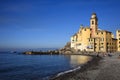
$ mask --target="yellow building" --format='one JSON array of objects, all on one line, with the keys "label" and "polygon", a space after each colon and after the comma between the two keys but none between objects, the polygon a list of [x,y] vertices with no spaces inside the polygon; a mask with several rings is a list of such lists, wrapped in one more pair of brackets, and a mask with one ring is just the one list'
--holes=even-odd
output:
[{"label": "yellow building", "polygon": [[[119,45],[120,43],[120,31],[118,31],[119,36],[118,37],[117,39],[114,38],[114,34],[113,36],[112,32],[104,30],[102,30],[98,29],[98,19],[96,14],[94,13],[93,13],[90,19],[90,27],[86,27],[80,26],[80,28],[78,32],[71,37],[71,48],[73,48],[77,50],[84,51],[99,52],[116,52],[117,50],[117,40],[119,38]],[[120,49],[120,44],[119,46],[119,51]]]},{"label": "yellow building", "polygon": [[117,30],[116,32],[117,44],[117,50],[120,51],[120,30]]}]

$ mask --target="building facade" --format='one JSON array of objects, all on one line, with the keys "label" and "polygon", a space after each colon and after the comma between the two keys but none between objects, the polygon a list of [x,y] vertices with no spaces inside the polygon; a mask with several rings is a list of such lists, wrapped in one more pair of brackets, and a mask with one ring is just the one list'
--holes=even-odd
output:
[{"label": "building facade", "polygon": [[90,19],[90,26],[88,27],[84,26],[80,26],[80,28],[78,32],[74,34],[71,38],[71,48],[75,48],[73,49],[83,51],[98,52],[113,52],[120,51],[120,45],[118,45],[118,43],[120,44],[120,30],[117,31],[117,39],[115,38],[114,37],[113,33],[109,31],[103,30],[98,29],[98,19],[96,14],[94,13],[93,13]]},{"label": "building facade", "polygon": [[120,51],[120,30],[117,30],[116,32],[117,44],[117,51]]}]

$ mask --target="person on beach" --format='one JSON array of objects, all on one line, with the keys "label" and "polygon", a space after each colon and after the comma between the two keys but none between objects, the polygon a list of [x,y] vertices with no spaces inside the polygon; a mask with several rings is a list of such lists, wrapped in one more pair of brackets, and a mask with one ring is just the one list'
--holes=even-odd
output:
[{"label": "person on beach", "polygon": [[99,57],[99,51],[97,54],[97,57]]},{"label": "person on beach", "polygon": [[112,54],[110,53],[107,54],[109,55],[107,56],[112,57]]}]

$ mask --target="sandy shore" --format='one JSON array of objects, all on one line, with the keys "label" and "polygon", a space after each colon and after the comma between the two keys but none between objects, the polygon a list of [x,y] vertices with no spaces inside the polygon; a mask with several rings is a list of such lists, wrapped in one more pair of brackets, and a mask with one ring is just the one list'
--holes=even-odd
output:
[{"label": "sandy shore", "polygon": [[67,74],[61,76],[53,79],[51,80],[120,80],[120,58],[117,57],[120,55],[120,53],[112,53],[113,56],[112,57],[106,56],[101,58],[103,59],[95,57],[94,58],[92,61],[88,62],[88,64],[84,65],[80,70]]}]

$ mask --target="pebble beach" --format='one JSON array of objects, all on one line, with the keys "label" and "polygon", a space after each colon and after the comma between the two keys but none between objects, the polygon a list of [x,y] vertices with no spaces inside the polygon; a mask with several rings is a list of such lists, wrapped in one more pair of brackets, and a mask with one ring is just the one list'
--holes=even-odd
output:
[{"label": "pebble beach", "polygon": [[105,55],[107,56],[94,57],[92,61],[88,62],[86,65],[82,66],[80,70],[76,71],[66,74],[60,76],[52,79],[53,80],[120,80],[120,55],[119,57],[120,53],[111,53],[112,56],[109,56]]}]

